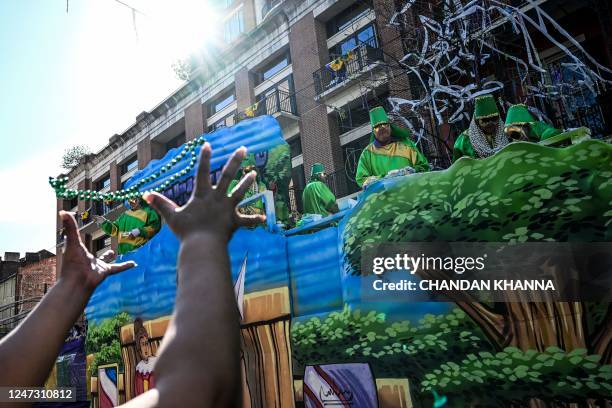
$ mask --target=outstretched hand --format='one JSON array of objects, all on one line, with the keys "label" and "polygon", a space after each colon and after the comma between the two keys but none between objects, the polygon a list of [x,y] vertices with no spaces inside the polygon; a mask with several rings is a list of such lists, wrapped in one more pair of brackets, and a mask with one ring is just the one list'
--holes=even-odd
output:
[{"label": "outstretched hand", "polygon": [[114,253],[110,250],[106,252],[98,259],[89,252],[82,242],[74,215],[68,212],[62,211],[60,213],[66,238],[61,270],[59,275],[59,279],[69,281],[89,291],[93,291],[107,276],[124,271],[137,265],[132,261],[115,264],[109,264],[114,258]]},{"label": "outstretched hand", "polygon": [[243,226],[247,227],[256,225],[265,221],[265,215],[245,215],[238,212],[236,207],[243,198],[248,189],[256,179],[256,172],[252,171],[243,177],[229,196],[227,192],[229,185],[237,173],[246,154],[246,147],[241,147],[234,152],[224,168],[220,179],[217,185],[213,187],[210,180],[210,162],[212,151],[210,144],[206,142],[200,151],[200,161],[196,176],[194,189],[190,200],[182,207],[177,206],[173,201],[158,193],[145,194],[143,198],[163,217],[171,229],[179,239],[184,240],[189,237],[201,234],[216,235],[227,241],[237,228]]}]

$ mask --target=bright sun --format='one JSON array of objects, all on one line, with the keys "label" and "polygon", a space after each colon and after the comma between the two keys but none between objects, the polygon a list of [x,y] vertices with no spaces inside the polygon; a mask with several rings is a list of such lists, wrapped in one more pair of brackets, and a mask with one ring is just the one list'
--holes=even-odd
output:
[{"label": "bright sun", "polygon": [[149,38],[146,39],[159,55],[163,59],[175,60],[179,58],[184,58],[197,51],[202,50],[218,41],[220,37],[219,30],[219,23],[220,19],[215,7],[211,5],[212,1],[192,0],[175,0],[171,2],[162,0],[147,2],[147,14],[144,18]]}]

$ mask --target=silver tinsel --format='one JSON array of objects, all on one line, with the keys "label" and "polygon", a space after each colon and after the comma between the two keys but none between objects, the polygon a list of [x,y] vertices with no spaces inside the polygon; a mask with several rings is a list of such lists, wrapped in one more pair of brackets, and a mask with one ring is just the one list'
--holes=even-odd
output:
[{"label": "silver tinsel", "polygon": [[472,118],[468,131],[469,139],[475,152],[479,158],[485,158],[491,156],[504,147],[509,144],[509,140],[503,130],[504,125],[500,117],[498,123],[496,131],[492,139],[493,146],[490,145],[485,135],[476,122],[476,118]]}]

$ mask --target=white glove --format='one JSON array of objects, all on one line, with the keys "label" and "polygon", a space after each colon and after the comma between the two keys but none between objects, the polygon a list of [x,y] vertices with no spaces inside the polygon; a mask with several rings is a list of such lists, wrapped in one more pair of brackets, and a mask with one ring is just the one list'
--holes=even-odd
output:
[{"label": "white glove", "polygon": [[134,228],[134,229],[130,231],[130,235],[134,237],[138,237],[140,234],[140,230],[138,228]]},{"label": "white glove", "polygon": [[387,177],[392,177],[403,176],[415,173],[415,171],[412,167],[408,166],[405,167],[400,169],[392,170],[387,173]]},{"label": "white glove", "polygon": [[363,184],[363,189],[365,189],[370,185],[377,181],[379,178],[375,176],[371,176],[366,179]]},{"label": "white glove", "polygon": [[408,175],[416,173],[416,171],[411,166],[407,166],[402,169],[400,169],[400,171],[402,174],[403,175]]}]

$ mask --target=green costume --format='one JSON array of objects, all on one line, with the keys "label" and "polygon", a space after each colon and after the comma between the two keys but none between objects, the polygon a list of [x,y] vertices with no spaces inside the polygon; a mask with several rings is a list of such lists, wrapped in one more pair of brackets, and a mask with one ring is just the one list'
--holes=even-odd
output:
[{"label": "green costume", "polygon": [[[246,192],[244,196],[243,200],[249,198],[254,195],[264,191],[266,187],[262,182],[256,181]],[[256,202],[249,204],[249,207],[252,207],[264,210],[263,200],[257,200]],[[238,184],[240,180],[232,180],[229,185],[228,192],[229,194]]]},{"label": "green costume", "polygon": [[336,203],[336,198],[327,185],[318,178],[324,173],[324,165],[316,162],[311,169],[311,179],[305,188],[302,195],[304,210],[304,214],[319,214],[324,217],[331,215],[334,211],[332,211],[335,203]]},{"label": "green costume", "polygon": [[[356,173],[356,182],[361,186],[375,180],[385,176],[391,171],[411,167],[417,172],[429,171],[429,164],[427,160],[415,144],[410,139],[410,132],[391,123],[391,133],[392,141],[384,146],[379,143],[374,137],[374,133],[372,132],[370,144],[365,148],[360,157]],[[372,128],[380,124],[390,124],[388,116],[382,107],[378,107],[370,110],[370,120]]]},{"label": "green costume", "polygon": [[453,163],[460,158],[465,156],[473,158],[477,157],[471,144],[469,138],[468,133],[467,129],[462,132],[456,140],[453,149]]},{"label": "green costume", "polygon": [[[500,118],[495,134],[490,137],[489,141],[478,125],[476,120],[486,118],[499,117],[499,112],[493,95],[484,95],[475,99],[474,113],[469,128],[462,132],[456,140],[453,149],[453,162],[464,156],[474,158],[482,158],[490,156],[507,144],[509,143],[508,139],[503,132],[503,124]],[[474,149],[474,143],[477,143],[478,149]]]},{"label": "green costume", "polygon": [[[247,199],[257,194],[266,190],[266,185],[259,181],[257,179],[246,192],[243,199]],[[247,207],[244,207],[247,213],[251,213],[255,212],[264,213],[264,206],[263,199],[261,199],[249,204]],[[245,173],[244,169],[257,168],[254,159],[249,155],[247,155],[242,162],[241,167]],[[230,182],[227,192],[229,195],[239,183],[240,179],[235,179]],[[260,211],[252,211],[255,209]]]},{"label": "green costume", "polygon": [[520,127],[527,124],[530,132],[526,135],[530,141],[538,142],[559,134],[563,131],[558,129],[543,121],[536,121],[524,104],[517,104],[510,107],[507,114],[505,125],[505,131],[520,130]]},{"label": "green costume", "polygon": [[128,210],[124,213],[114,222],[106,220],[100,226],[103,231],[109,235],[118,237],[118,254],[124,254],[133,250],[143,245],[157,233],[162,225],[158,214],[146,204],[139,209],[135,210]]}]

